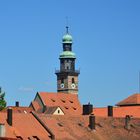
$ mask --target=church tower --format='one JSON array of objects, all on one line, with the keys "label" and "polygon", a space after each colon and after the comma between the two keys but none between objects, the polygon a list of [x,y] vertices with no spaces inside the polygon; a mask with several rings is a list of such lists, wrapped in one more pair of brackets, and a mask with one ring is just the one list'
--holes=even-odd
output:
[{"label": "church tower", "polygon": [[68,27],[66,27],[66,34],[64,35],[62,39],[63,51],[60,55],[59,57],[60,61],[60,70],[56,70],[56,72],[55,72],[57,76],[57,92],[69,93],[74,94],[78,94],[78,76],[80,72],[79,70],[75,70],[75,62],[76,58],[75,53],[72,52],[72,42],[73,44],[72,36],[69,34]]}]

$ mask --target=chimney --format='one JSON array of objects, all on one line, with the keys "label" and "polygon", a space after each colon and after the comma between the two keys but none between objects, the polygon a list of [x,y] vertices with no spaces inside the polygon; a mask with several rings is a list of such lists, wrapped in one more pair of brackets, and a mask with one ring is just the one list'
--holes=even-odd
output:
[{"label": "chimney", "polygon": [[92,113],[89,117],[89,127],[92,131],[94,129],[95,131],[95,117]]},{"label": "chimney", "polygon": [[19,101],[16,101],[15,104],[16,107],[19,107]]},{"label": "chimney", "polygon": [[0,124],[0,137],[5,137],[5,124]]},{"label": "chimney", "polygon": [[90,115],[93,111],[93,105],[89,103],[84,105],[83,106],[83,115]]},{"label": "chimney", "polygon": [[108,117],[113,117],[113,106],[108,106]]},{"label": "chimney", "polygon": [[12,108],[8,108],[7,111],[7,122],[11,127],[12,125]]},{"label": "chimney", "polygon": [[129,115],[126,115],[125,120],[125,129],[129,130],[130,128],[130,119],[131,119]]}]

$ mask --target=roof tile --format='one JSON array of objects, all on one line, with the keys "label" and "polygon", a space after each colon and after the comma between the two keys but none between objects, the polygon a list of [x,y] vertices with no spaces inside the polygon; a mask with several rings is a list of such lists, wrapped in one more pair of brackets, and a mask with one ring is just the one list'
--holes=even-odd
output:
[{"label": "roof tile", "polygon": [[122,106],[135,105],[140,105],[140,94],[139,93],[135,93],[137,94],[134,94],[130,96],[116,104],[118,106]]},{"label": "roof tile", "polygon": [[74,94],[58,93],[53,93],[43,92],[39,92],[39,95],[42,101],[46,107],[54,107],[58,106],[63,110],[65,114],[78,115],[82,114],[82,107],[79,101],[78,97],[79,96]]}]

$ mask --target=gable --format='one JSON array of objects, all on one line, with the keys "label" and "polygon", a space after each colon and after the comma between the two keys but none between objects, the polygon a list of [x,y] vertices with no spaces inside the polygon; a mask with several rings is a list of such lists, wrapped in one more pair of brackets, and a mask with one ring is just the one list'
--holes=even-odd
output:
[{"label": "gable", "polygon": [[[35,98],[33,102],[31,103],[35,102],[33,103],[37,103],[39,105],[36,107],[37,106],[33,106],[37,108],[35,110],[38,110],[40,107],[42,111],[44,110],[44,106],[45,106],[42,100],[42,99],[38,93],[37,93]],[[32,104],[32,105],[33,105],[34,104]],[[39,107],[38,108],[38,106],[39,106]]]},{"label": "gable", "polygon": [[62,108],[58,107],[53,114],[54,115],[64,115],[64,112],[60,109]]},{"label": "gable", "polygon": [[37,111],[41,109],[41,107],[37,101],[32,101],[30,105],[31,108],[32,106],[33,110]]}]

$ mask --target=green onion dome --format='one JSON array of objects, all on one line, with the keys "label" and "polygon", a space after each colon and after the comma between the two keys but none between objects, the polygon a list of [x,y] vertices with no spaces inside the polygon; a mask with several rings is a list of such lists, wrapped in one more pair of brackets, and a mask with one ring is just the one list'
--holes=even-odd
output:
[{"label": "green onion dome", "polygon": [[64,35],[62,39],[62,43],[72,43],[72,36],[71,35],[67,33],[67,34]]}]

